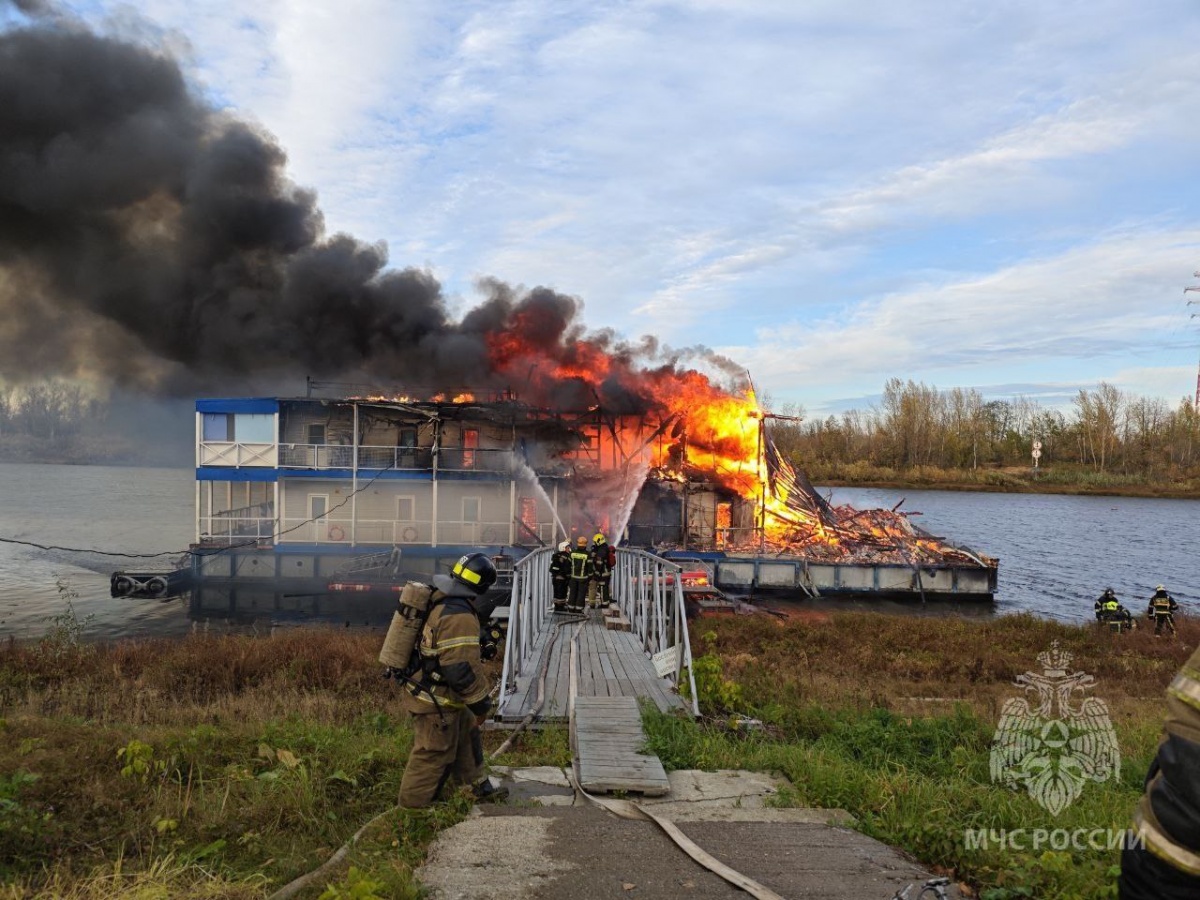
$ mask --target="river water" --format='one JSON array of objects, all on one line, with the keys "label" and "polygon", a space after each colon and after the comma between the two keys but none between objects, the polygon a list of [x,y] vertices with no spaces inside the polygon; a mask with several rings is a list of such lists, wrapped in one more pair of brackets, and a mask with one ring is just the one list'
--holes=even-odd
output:
[{"label": "river water", "polygon": [[[193,470],[14,464],[0,464],[0,538],[53,546],[133,554],[165,553],[157,559],[137,559],[0,542],[0,636],[35,637],[45,633],[70,602],[90,637],[183,634],[192,628],[185,601],[111,599],[108,588],[111,571],[169,569],[194,537],[194,475]],[[924,530],[1001,559],[996,603],[963,610],[977,616],[1026,611],[1071,622],[1091,618],[1093,599],[1108,585],[1138,615],[1157,582],[1166,584],[1187,611],[1200,612],[1200,501],[961,492],[833,488],[832,501],[862,508],[902,506]],[[929,612],[953,612],[947,604],[931,604]],[[854,608],[881,608],[879,603],[861,602]]]}]

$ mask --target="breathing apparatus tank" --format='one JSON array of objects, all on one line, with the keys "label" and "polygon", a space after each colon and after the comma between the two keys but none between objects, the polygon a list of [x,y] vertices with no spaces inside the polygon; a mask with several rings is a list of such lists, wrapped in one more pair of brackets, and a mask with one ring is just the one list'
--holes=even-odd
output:
[{"label": "breathing apparatus tank", "polygon": [[378,660],[387,667],[408,674],[411,670],[411,663],[430,609],[433,587],[419,582],[410,581],[404,586],[399,597],[398,606],[388,630]]}]

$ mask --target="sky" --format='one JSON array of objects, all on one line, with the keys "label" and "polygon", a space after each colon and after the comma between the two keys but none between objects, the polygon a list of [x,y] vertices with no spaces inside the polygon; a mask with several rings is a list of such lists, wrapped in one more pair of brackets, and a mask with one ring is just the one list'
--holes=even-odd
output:
[{"label": "sky", "polygon": [[386,243],[392,267],[428,267],[463,312],[477,303],[476,280],[490,276],[530,288],[541,285],[583,299],[585,324],[633,338],[652,333],[674,348],[703,344],[742,363],[775,404],[799,403],[811,416],[870,406],[890,377],[1061,406],[1101,381],[1173,404],[1195,392],[1200,326],[1183,288],[1200,284],[1197,148],[1200,131],[1200,8],[1191,0],[995,0],[959,3],[822,0],[689,0],[685,2],[328,0],[141,0],[135,5],[93,0],[63,4],[94,29],[137,34],[170,45],[209,102],[269,129],[287,152],[290,177],[317,192],[328,230]]}]

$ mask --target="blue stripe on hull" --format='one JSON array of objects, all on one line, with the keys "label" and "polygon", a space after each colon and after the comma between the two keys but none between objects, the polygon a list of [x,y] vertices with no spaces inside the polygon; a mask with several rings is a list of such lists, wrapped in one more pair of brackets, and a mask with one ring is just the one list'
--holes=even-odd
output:
[{"label": "blue stripe on hull", "polygon": [[277,481],[278,469],[266,467],[245,467],[241,468],[206,466],[196,468],[196,481],[248,482],[259,482],[272,483]]}]

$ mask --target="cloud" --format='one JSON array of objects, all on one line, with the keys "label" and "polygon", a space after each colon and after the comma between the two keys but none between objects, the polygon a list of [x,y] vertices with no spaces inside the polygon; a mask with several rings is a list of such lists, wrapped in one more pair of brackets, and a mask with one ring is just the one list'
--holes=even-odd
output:
[{"label": "cloud", "polygon": [[[1050,373],[1071,362],[1096,380],[1114,379],[1122,357],[1137,353],[1147,359],[1162,358],[1161,338],[1184,323],[1183,301],[1179,297],[1179,273],[1200,255],[1200,229],[1169,232],[1142,230],[1115,234],[1050,257],[1033,259],[985,274],[931,283],[858,302],[841,314],[816,323],[789,321],[758,333],[758,347],[721,348],[726,354],[754,359],[753,368],[776,395],[813,385],[848,384],[920,373],[920,378],[937,382],[940,374],[974,373],[968,384],[987,383],[999,372],[1040,366]],[[1139,377],[1139,383],[1151,382],[1146,368]],[[1180,353],[1187,342],[1180,340],[1174,350]]]},{"label": "cloud", "polygon": [[[328,229],[386,241],[394,265],[432,269],[459,305],[480,276],[544,285],[584,299],[589,325],[611,327],[634,338],[647,330],[677,344],[722,341],[762,379],[813,399],[876,389],[879,383],[823,388],[840,370],[876,380],[894,357],[915,374],[1009,382],[1084,382],[1097,356],[1111,366],[1144,352],[1145,335],[1166,326],[1149,303],[1099,302],[1084,316],[1081,295],[1167,297],[1196,265],[1194,246],[1152,248],[1149,243],[1179,236],[1197,200],[1190,153],[1200,130],[1200,23],[1181,0],[1146,9],[1118,0],[1097,0],[1088,11],[1025,0],[996,5],[792,3],[783,0],[566,4],[529,0],[448,4],[354,0],[335,8],[319,2],[142,0],[138,11],[186,45],[201,89],[278,136],[294,180],[317,189]],[[1149,270],[1123,259],[1121,286],[1084,287],[1106,263],[1086,248],[1135,246],[1159,263]],[[797,348],[826,365],[804,365]]]}]

